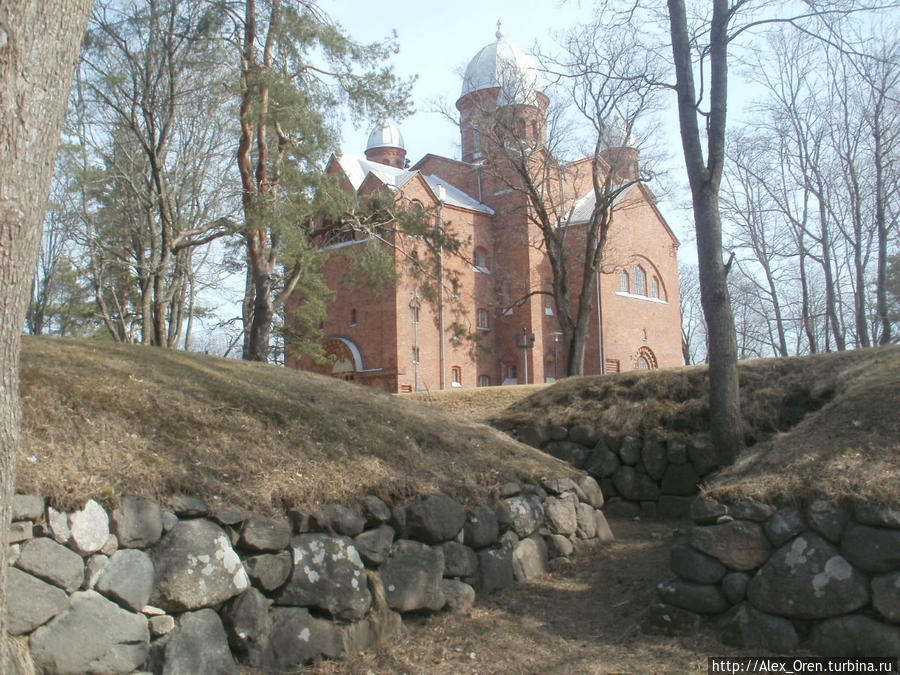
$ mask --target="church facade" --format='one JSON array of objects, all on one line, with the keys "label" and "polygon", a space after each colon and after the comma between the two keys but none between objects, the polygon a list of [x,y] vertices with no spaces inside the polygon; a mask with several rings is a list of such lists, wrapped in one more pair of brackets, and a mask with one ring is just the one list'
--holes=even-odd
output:
[{"label": "church facade", "polygon": [[[326,283],[335,292],[322,328],[329,362],[325,366],[286,358],[289,366],[315,370],[395,393],[453,388],[547,382],[566,375],[567,349],[554,301],[552,272],[528,190],[517,189],[516,175],[501,151],[504,146],[527,147],[537,172],[553,164],[552,176],[539,189],[561,206],[558,227],[565,228],[573,259],[572,291],[580,287],[579,242],[596,201],[591,169],[596,165],[626,188],[617,193],[601,266],[590,287],[591,306],[584,357],[585,375],[682,365],[681,329],[676,238],[657,208],[653,194],[638,178],[639,151],[629,145],[627,134],[595,158],[556,165],[545,149],[547,99],[534,61],[498,31],[496,41],[485,46],[469,63],[457,107],[460,113],[461,159],[427,154],[410,167],[402,136],[395,124],[378,125],[370,134],[364,157],[333,156],[326,169],[347,189],[363,196],[375,193],[389,194],[401,208],[420,209],[461,243],[458,251],[431,250],[438,271],[431,283],[408,270],[409,248],[389,246],[398,282],[387,289],[347,280],[355,258],[369,246],[386,245],[363,235],[321,242]],[[516,136],[512,145],[489,134],[504,117]]]}]

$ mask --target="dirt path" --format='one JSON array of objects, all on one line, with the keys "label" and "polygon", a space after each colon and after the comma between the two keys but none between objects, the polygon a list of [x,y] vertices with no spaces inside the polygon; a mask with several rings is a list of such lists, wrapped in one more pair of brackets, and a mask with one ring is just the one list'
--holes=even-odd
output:
[{"label": "dirt path", "polygon": [[677,639],[646,635],[640,631],[641,615],[655,597],[654,585],[671,577],[668,567],[668,548],[685,523],[610,520],[617,541],[604,547],[588,546],[579,551],[571,562],[549,574],[478,602],[468,615],[438,615],[405,621],[405,632],[377,651],[342,663],[322,663],[313,673],[433,673],[437,674],[478,673],[524,674],[529,673],[679,673],[706,672],[706,656],[726,653],[709,631],[693,637]]}]

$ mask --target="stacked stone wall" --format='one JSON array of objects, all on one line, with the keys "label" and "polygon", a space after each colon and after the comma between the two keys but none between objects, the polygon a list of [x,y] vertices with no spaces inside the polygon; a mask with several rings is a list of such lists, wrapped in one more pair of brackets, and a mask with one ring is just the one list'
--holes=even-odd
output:
[{"label": "stacked stone wall", "polygon": [[359,510],[332,503],[312,513],[292,511],[279,519],[254,515],[234,505],[213,504],[180,495],[162,506],[154,500],[125,496],[111,513],[92,500],[76,513],[60,513],[39,496],[16,495],[10,533],[8,600],[10,633],[26,638],[35,664],[47,674],[71,672],[238,673],[238,663],[268,672],[293,671],[311,662],[361,651],[397,632],[406,613],[468,610],[478,594],[492,593],[547,571],[559,559],[572,554],[578,540],[610,541],[613,537],[602,511],[603,494],[594,478],[546,479],[537,484],[506,483],[485,505],[468,509],[447,495],[437,495],[409,505],[391,508],[376,496],[365,497]]}]

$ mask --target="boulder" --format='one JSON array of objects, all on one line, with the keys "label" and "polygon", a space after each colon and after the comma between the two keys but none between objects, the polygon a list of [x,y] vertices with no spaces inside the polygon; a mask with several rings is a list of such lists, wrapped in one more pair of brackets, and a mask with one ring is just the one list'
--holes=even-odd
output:
[{"label": "boulder", "polygon": [[408,612],[422,610],[436,611],[441,609],[446,601],[442,591],[441,581],[443,577],[444,565],[443,552],[417,541],[407,540],[399,540],[392,546],[390,555],[380,571],[380,576],[385,589],[388,606],[397,612]]},{"label": "boulder", "polygon": [[527,537],[536,531],[544,522],[544,509],[539,498],[535,495],[518,495],[501,501],[506,506],[512,522],[512,528],[519,537]]},{"label": "boulder", "polygon": [[621,464],[617,454],[606,448],[594,450],[591,460],[586,469],[590,475],[598,478],[606,478],[614,475],[614,474]]},{"label": "boulder", "polygon": [[292,554],[287,550],[276,554],[263,554],[246,558],[243,562],[244,566],[253,586],[265,592],[270,593],[276,590],[284,584],[290,576],[293,566]]},{"label": "boulder", "polygon": [[599,508],[603,506],[604,500],[602,491],[597,481],[591,475],[584,475],[578,482],[578,486],[586,498],[582,500],[594,508]]},{"label": "boulder", "polygon": [[545,542],[547,549],[547,555],[550,560],[561,557],[569,557],[574,551],[574,546],[569,538],[561,535],[552,534],[545,536]]},{"label": "boulder", "polygon": [[473,587],[463,582],[451,579],[442,579],[442,590],[446,600],[446,609],[452,612],[467,612],[473,607],[476,599],[476,594]]},{"label": "boulder", "polygon": [[170,611],[183,611],[215,606],[244,591],[249,587],[249,580],[237,554],[233,549],[227,534],[222,528],[205,519],[181,521],[167,533],[150,552],[155,571],[155,586],[151,603]]},{"label": "boulder", "polygon": [[721,581],[721,585],[722,591],[728,601],[735,605],[743,601],[746,597],[746,593],[747,587],[751,578],[749,574],[741,572],[732,572],[724,576]]},{"label": "boulder", "polygon": [[241,524],[247,517],[247,512],[241,507],[235,504],[227,503],[217,504],[210,512],[208,517],[223,527],[228,526],[236,527]]},{"label": "boulder", "polygon": [[608,543],[614,540],[614,536],[603,512],[599,509],[595,509],[596,531],[596,535],[599,540],[604,543]]},{"label": "boulder", "polygon": [[631,466],[635,465],[641,460],[641,449],[642,443],[640,439],[632,436],[626,436],[622,441],[618,454],[623,464]]},{"label": "boulder", "polygon": [[376,527],[391,520],[391,511],[387,504],[375,495],[368,495],[363,498],[362,511],[367,527]]},{"label": "boulder", "polygon": [[661,480],[666,470],[668,463],[666,448],[660,441],[652,439],[645,439],[642,451],[643,463],[649,476],[655,480]]},{"label": "boulder", "polygon": [[859,524],[881,527],[900,529],[900,507],[892,507],[870,503],[865,503],[857,506],[854,511],[854,518]]},{"label": "boulder", "polygon": [[849,613],[867,604],[869,600],[868,582],[865,576],[855,569],[832,545],[816,534],[806,531],[777,550],[748,584],[747,599],[756,609],[781,616],[800,619],[820,619]]},{"label": "boulder", "polygon": [[78,554],[48,538],[42,537],[29,540],[22,545],[20,554],[16,562],[17,567],[33,575],[62,588],[70,593],[80,588],[84,580],[84,561]]},{"label": "boulder", "polygon": [[900,623],[900,570],[888,574],[876,576],[871,579],[872,603],[876,610],[886,619],[891,622]]},{"label": "boulder", "polygon": [[263,517],[254,515],[244,520],[241,528],[238,544],[241,548],[258,552],[277,552],[282,551],[290,545],[291,527],[287,519]]},{"label": "boulder", "polygon": [[758,648],[777,653],[789,653],[795,651],[799,643],[799,638],[792,623],[787,619],[761,612],[746,603],[742,603],[727,613],[720,625],[717,634],[719,641],[729,646],[739,648]]},{"label": "boulder", "polygon": [[12,522],[27,520],[28,521],[39,521],[44,515],[45,502],[44,498],[33,495],[27,495],[17,494],[13,496],[12,511]]},{"label": "boulder", "polygon": [[619,495],[631,501],[642,501],[646,500],[653,501],[657,499],[660,493],[659,487],[648,475],[640,473],[631,466],[621,466],[613,476],[613,482]]},{"label": "boulder", "polygon": [[173,616],[165,614],[161,615],[151,616],[148,620],[151,635],[154,637],[159,637],[170,634],[175,628],[175,620]]},{"label": "boulder", "polygon": [[476,507],[468,516],[464,525],[464,536],[463,543],[472,548],[477,549],[492,545],[499,536],[499,527],[496,510],[484,507]]},{"label": "boulder", "polygon": [[185,518],[190,518],[203,517],[209,515],[209,508],[205,501],[196,497],[184,495],[175,495],[168,498],[169,507],[178,517]]},{"label": "boulder", "polygon": [[642,622],[642,630],[646,633],[670,636],[693,636],[699,631],[702,623],[702,616],[694,612],[665,603],[659,602],[651,605],[646,613]]},{"label": "boulder", "polygon": [[832,543],[838,543],[850,520],[850,515],[847,510],[823,500],[816,500],[806,509],[806,519],[810,528]]},{"label": "boulder", "polygon": [[698,437],[690,440],[688,444],[688,457],[699,475],[703,476],[719,466],[719,458],[715,447],[709,439],[704,437]]},{"label": "boulder", "polygon": [[692,465],[688,464],[671,464],[665,469],[661,484],[661,488],[664,493],[669,495],[686,496],[697,494],[700,477]]},{"label": "boulder", "polygon": [[657,590],[660,600],[664,603],[672,605],[700,614],[718,614],[727,610],[731,606],[718,587],[713,585],[698,584],[680,580],[676,580],[662,583],[657,586]]},{"label": "boulder", "polygon": [[394,529],[388,525],[383,524],[373,530],[366,531],[354,537],[354,545],[365,563],[374,566],[382,565],[388,557],[395,535]]},{"label": "boulder", "polygon": [[576,424],[569,429],[568,438],[573,442],[589,448],[593,448],[600,439],[600,435],[594,426],[589,424]]},{"label": "boulder", "polygon": [[30,651],[36,664],[47,672],[60,673],[129,673],[139,668],[145,661],[149,650],[149,631],[146,617],[125,610],[92,590],[71,594],[66,609],[50,622],[34,631],[29,640]]},{"label": "boulder", "polygon": [[764,530],[772,545],[776,547],[780,547],[805,529],[805,522],[802,513],[798,510],[792,507],[788,507],[779,510],[770,517],[764,525]]},{"label": "boulder", "polygon": [[521,493],[523,485],[518,481],[509,481],[500,485],[498,491],[500,498],[507,498],[515,496]]},{"label": "boulder", "polygon": [[569,478],[546,478],[541,480],[541,485],[547,492],[549,494],[558,496],[567,493],[575,493],[578,489],[575,482]]},{"label": "boulder", "polygon": [[111,556],[119,550],[119,542],[118,537],[114,534],[110,534],[106,542],[99,551],[99,553],[109,556]]},{"label": "boulder", "polygon": [[439,494],[408,506],[406,510],[406,534],[408,538],[419,540],[428,543],[441,543],[455,538],[465,523],[465,510],[460,503],[445,494]]},{"label": "boulder", "polygon": [[179,519],[173,512],[169,511],[164,511],[161,518],[163,530],[163,533],[167,533],[177,524]]},{"label": "boulder", "polygon": [[692,503],[690,509],[690,518],[698,525],[706,525],[715,524],[721,516],[725,515],[729,512],[726,506],[714,500],[705,499],[701,497],[697,497]]},{"label": "boulder", "polygon": [[85,568],[84,581],[82,585],[82,590],[93,590],[98,582],[101,575],[107,566],[109,561],[109,557],[103,554],[98,553],[91,556],[87,561]]},{"label": "boulder", "polygon": [[354,537],[364,530],[366,522],[356,511],[344,505],[336,503],[331,503],[324,506],[314,516],[316,523],[316,529],[350,537]]},{"label": "boulder", "polygon": [[264,672],[295,671],[310,663],[323,657],[338,658],[343,652],[343,642],[339,627],[332,622],[312,617],[307,609],[298,607],[276,607],[271,610],[272,627],[264,649],[251,651],[248,660],[249,665]]},{"label": "boulder", "polygon": [[52,507],[48,507],[47,512],[47,526],[50,534],[54,540],[61,544],[67,544],[71,536],[68,521],[68,514],[58,511]]},{"label": "boulder", "polygon": [[512,549],[505,546],[497,549],[487,549],[478,552],[479,566],[476,582],[476,588],[479,593],[488,594],[494,592],[511,588],[515,582],[512,561]]},{"label": "boulder", "polygon": [[109,534],[109,518],[102,506],[93,500],[89,500],[83,509],[70,514],[69,521],[70,539],[69,543],[75,550],[83,555],[87,555],[99,551],[107,541]]},{"label": "boulder", "polygon": [[683,580],[704,584],[713,584],[718,582],[725,576],[727,569],[720,561],[695,549],[689,545],[685,539],[680,539],[671,547],[669,560],[671,569]]},{"label": "boulder", "polygon": [[734,570],[743,571],[753,570],[766,562],[771,552],[771,547],[760,525],[746,521],[734,521],[715,525],[691,528],[688,536],[690,545],[700,551],[716,558],[726,566]]},{"label": "boulder", "polygon": [[856,567],[865,572],[887,572],[900,568],[900,530],[857,525],[850,528],[845,533],[841,543],[841,553]]},{"label": "boulder", "polygon": [[162,514],[159,504],[155,500],[131,496],[122,496],[119,507],[113,511],[112,516],[113,531],[117,537],[120,546],[124,548],[146,548],[156,543],[162,535]]},{"label": "boulder", "polygon": [[364,617],[372,602],[363,563],[350,538],[314,533],[295,535],[291,543],[293,558],[293,575],[275,598],[278,605],[292,605],[318,608],[339,619],[352,621]]},{"label": "boulder", "polygon": [[7,585],[7,630],[14,635],[25,634],[44,624],[64,610],[68,605],[68,595],[62,590],[16,568],[10,568],[8,572]]},{"label": "boulder", "polygon": [[547,524],[553,533],[565,535],[574,535],[577,529],[577,516],[576,507],[578,502],[574,495],[570,493],[563,497],[548,497],[544,503],[545,516]]},{"label": "boulder", "polygon": [[96,590],[121,605],[135,612],[139,612],[149,601],[154,586],[154,567],[149,555],[141,550],[133,549],[124,549],[113,554],[105,566],[96,583]]},{"label": "boulder", "polygon": [[595,510],[589,503],[579,502],[576,506],[576,536],[582,539],[591,539],[596,537],[597,533],[597,520],[595,514]]},{"label": "boulder", "polygon": [[552,425],[546,430],[549,440],[556,441],[566,439],[568,436],[568,429],[561,425]]},{"label": "boulder", "polygon": [[203,609],[198,611],[182,613],[178,618],[175,629],[165,644],[163,675],[237,675],[238,671],[230,650],[225,630],[219,617],[213,609]]},{"label": "boulder", "polygon": [[729,515],[736,519],[747,520],[758,522],[766,522],[776,511],[776,507],[751,498],[745,498],[734,501],[729,507]]},{"label": "boulder", "polygon": [[444,560],[444,567],[443,576],[448,578],[455,577],[470,577],[476,574],[478,563],[477,553],[469,547],[457,542],[447,542],[440,545]]},{"label": "boulder", "polygon": [[548,436],[542,429],[534,426],[521,426],[516,429],[516,438],[522,443],[539,449],[546,440]]},{"label": "boulder", "polygon": [[604,512],[611,516],[623,518],[639,518],[641,511],[640,504],[617,497],[613,497],[604,506]]},{"label": "boulder", "polygon": [[667,459],[669,463],[678,464],[685,464],[688,460],[687,444],[681,440],[675,439],[668,439],[666,442],[666,449]]},{"label": "boulder", "polygon": [[557,441],[552,441],[544,446],[543,450],[548,453],[557,458],[568,463],[577,468],[583,468],[589,455],[589,450],[582,445],[570,441],[562,440]]},{"label": "boulder", "polygon": [[228,641],[235,650],[245,652],[255,649],[263,649],[271,628],[271,622],[269,612],[272,602],[256,589],[252,588],[228,602],[220,613]]},{"label": "boulder", "polygon": [[548,571],[548,551],[543,539],[537,534],[520,541],[513,550],[512,557],[513,573],[516,581],[523,581],[544,574]]},{"label": "boulder", "polygon": [[878,657],[891,656],[900,658],[900,627],[887,625],[861,615],[851,615],[828,619],[817,624],[810,633],[807,647],[814,653],[826,656],[841,657]]}]

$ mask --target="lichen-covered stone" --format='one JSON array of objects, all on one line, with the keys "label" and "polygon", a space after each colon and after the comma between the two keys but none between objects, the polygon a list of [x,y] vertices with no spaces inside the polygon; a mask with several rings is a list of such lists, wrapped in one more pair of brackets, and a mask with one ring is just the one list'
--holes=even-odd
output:
[{"label": "lichen-covered stone", "polygon": [[502,500],[511,518],[512,528],[520,538],[532,535],[544,522],[544,509],[537,495],[518,495],[507,499]]}]

